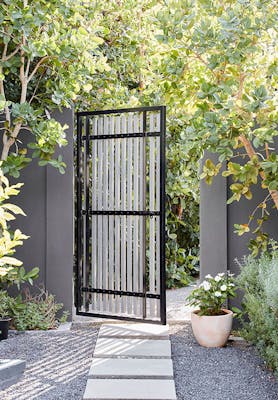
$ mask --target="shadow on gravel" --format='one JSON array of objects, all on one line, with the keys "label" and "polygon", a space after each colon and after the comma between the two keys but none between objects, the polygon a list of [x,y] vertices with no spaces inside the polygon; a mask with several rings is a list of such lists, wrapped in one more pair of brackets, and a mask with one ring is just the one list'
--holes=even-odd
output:
[{"label": "shadow on gravel", "polygon": [[278,381],[271,372],[267,371],[264,366],[263,361],[257,356],[254,348],[245,344],[241,344],[229,342],[225,348],[213,348],[209,349],[199,346],[196,342],[193,336],[190,323],[187,324],[170,326],[171,341],[175,380],[177,395],[178,400],[278,400]]},{"label": "shadow on gravel", "polygon": [[75,330],[68,332],[37,332],[31,333],[11,334],[9,339],[0,342],[0,351],[1,357],[10,358],[18,358],[26,360],[26,369],[22,379],[16,384],[3,391],[0,391],[0,400],[77,400],[82,399],[86,384],[87,376],[90,366],[93,352],[96,341],[98,330],[94,328],[90,329]]}]

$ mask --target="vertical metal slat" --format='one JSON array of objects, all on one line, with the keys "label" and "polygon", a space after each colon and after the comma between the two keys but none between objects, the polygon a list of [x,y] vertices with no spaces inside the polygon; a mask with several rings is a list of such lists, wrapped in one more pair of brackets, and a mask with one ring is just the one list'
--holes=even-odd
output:
[{"label": "vertical metal slat", "polygon": [[[114,246],[115,250],[115,289],[119,291],[121,288],[121,267],[120,244],[120,229],[121,217],[117,215],[115,218],[115,242]],[[120,181],[121,177],[120,164],[120,141],[116,139],[115,144],[115,208],[116,210],[120,208]],[[120,123],[120,116],[116,116],[115,127],[115,133],[119,134],[121,130]],[[119,296],[115,300],[115,312],[118,313],[120,312],[120,301]]]},{"label": "vertical metal slat", "polygon": [[[113,290],[115,287],[114,283],[115,279],[115,258],[114,243],[115,239],[114,234],[114,222],[115,218],[111,215],[108,219],[109,219],[109,277],[108,275],[109,281],[109,289]],[[108,184],[109,190],[109,210],[113,210],[114,208],[115,193],[114,180],[114,139],[110,139],[109,160],[109,186]],[[109,311],[115,312],[115,302],[111,294],[109,297]],[[113,115],[110,119],[110,133],[113,134],[114,132],[114,119]]]},{"label": "vertical metal slat", "polygon": [[[121,219],[121,278],[121,290],[125,291],[127,290],[126,285],[126,254],[127,256],[126,249],[126,216],[122,214]],[[121,193],[121,210],[126,210],[126,139],[121,139],[121,177],[120,181]],[[126,296],[122,296],[121,303],[122,313],[127,313],[127,301]],[[122,114],[121,123],[121,131],[122,133],[126,132],[126,116]]]},{"label": "vertical metal slat", "polygon": [[[155,257],[155,219],[152,217],[150,217],[149,228],[149,289],[151,293],[155,293],[155,266],[156,262]],[[155,207],[155,138],[150,136],[149,141],[149,206],[151,211],[154,211]],[[150,305],[149,310],[150,314],[150,318],[155,317],[155,299],[147,299]],[[150,125],[150,131],[153,132],[154,130],[154,114],[150,113],[149,117]]]},{"label": "vertical metal slat", "polygon": [[[139,234],[139,221],[140,217],[134,216],[133,242],[133,292],[140,292],[139,285],[139,261],[138,256]],[[134,201],[133,206],[135,210],[139,210],[139,178],[140,180],[139,171],[139,138],[134,138],[134,148],[133,146],[134,153],[133,158],[134,168],[133,175]],[[141,301],[134,297],[134,314],[140,316],[142,312]],[[138,112],[134,116],[134,131],[139,133],[139,125]],[[139,311],[138,308],[138,303],[139,305]]]},{"label": "vertical metal slat", "polygon": [[[103,253],[102,249],[103,233],[103,220],[101,215],[98,215],[98,229],[97,233],[98,251],[98,287],[103,289],[103,272],[102,268],[103,264]],[[98,139],[98,155],[97,153],[98,161],[98,177],[97,181],[98,189],[97,194],[98,192],[98,210],[103,210],[103,196],[102,198],[103,182],[102,178],[103,176],[103,141]],[[98,121],[98,135],[103,134],[103,117],[100,117]],[[99,310],[102,311],[103,309],[103,295],[98,293],[99,299]]]},{"label": "vertical metal slat", "polygon": [[[92,214],[92,224],[91,222],[92,232],[91,242],[92,250],[92,258],[91,262],[92,262],[91,266],[92,270],[92,281],[91,283],[92,287],[97,287],[97,216]],[[92,140],[92,208],[96,210],[97,208],[97,188],[96,184],[97,174],[97,148],[96,150],[97,142]],[[93,297],[93,302],[92,306],[93,310],[98,307],[97,306],[98,295],[97,296],[94,292]],[[93,120],[93,134],[97,134],[97,116]]]}]

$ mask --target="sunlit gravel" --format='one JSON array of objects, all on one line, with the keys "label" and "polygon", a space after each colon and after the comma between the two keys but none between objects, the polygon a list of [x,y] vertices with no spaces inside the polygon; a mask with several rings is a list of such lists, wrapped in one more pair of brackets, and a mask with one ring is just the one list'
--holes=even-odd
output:
[{"label": "sunlit gravel", "polygon": [[235,343],[229,342],[227,347],[218,349],[209,349],[201,347],[196,343],[192,333],[190,324],[170,326],[173,362],[177,395],[178,400],[278,400],[278,381],[271,372],[267,371],[262,360],[257,356],[254,348],[244,343],[239,342]]}]

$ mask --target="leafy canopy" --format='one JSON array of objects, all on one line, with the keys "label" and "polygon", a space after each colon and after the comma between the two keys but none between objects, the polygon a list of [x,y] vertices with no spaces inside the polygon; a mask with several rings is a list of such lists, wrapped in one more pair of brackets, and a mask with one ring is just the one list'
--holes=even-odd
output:
[{"label": "leafy canopy", "polygon": [[[65,132],[66,126],[62,126],[51,117],[51,109],[63,107],[70,107],[76,99],[81,90],[88,91],[91,87],[87,82],[96,72],[108,68],[105,60],[98,48],[102,41],[100,35],[102,28],[100,22],[101,16],[92,4],[70,0],[34,1],[4,0],[0,5],[0,111],[1,115],[0,127],[3,138],[3,148],[1,158],[4,162],[2,169],[15,177],[19,177],[19,171],[31,162],[30,153],[32,158],[40,157],[40,165],[50,164],[58,168],[63,174],[65,165],[59,156],[54,162],[53,157],[57,146],[65,146],[67,142]],[[21,144],[19,137],[23,129],[28,130],[27,143],[30,150]]]}]

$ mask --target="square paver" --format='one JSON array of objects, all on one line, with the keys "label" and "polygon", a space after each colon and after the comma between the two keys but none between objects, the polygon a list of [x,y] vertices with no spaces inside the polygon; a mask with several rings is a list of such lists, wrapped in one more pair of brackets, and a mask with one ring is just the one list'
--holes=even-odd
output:
[{"label": "square paver", "polygon": [[156,338],[154,337],[163,338],[169,338],[169,329],[168,325],[161,325],[138,323],[134,323],[130,324],[105,324],[101,326],[99,333],[99,337],[149,337]]},{"label": "square paver", "polygon": [[16,383],[19,378],[20,378],[24,371],[25,367],[26,364],[24,360],[19,360],[13,359],[15,360],[7,359],[0,359],[0,390],[2,390],[15,383]]},{"label": "square paver", "polygon": [[98,338],[94,353],[94,357],[103,357],[118,356],[141,357],[152,357],[171,358],[171,346],[169,340],[160,340],[138,339],[129,339],[107,338]]},{"label": "square paver", "polygon": [[106,400],[139,400],[143,399],[154,400],[176,400],[174,380],[160,380],[158,379],[154,380],[148,379],[144,380],[140,379],[88,379],[87,385],[83,399],[86,400],[95,400],[99,399]]},{"label": "square paver", "polygon": [[171,359],[136,359],[98,358],[94,358],[89,372],[89,377],[124,377],[129,378],[146,377],[150,378],[154,377],[159,378],[173,378],[173,367]]}]

